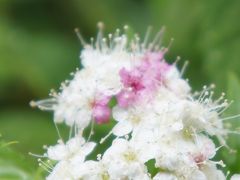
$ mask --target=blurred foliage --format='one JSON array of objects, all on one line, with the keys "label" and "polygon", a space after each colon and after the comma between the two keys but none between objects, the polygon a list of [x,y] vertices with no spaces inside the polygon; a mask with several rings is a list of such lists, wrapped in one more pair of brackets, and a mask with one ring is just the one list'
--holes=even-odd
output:
[{"label": "blurred foliage", "polygon": [[26,157],[19,153],[11,149],[12,145],[18,143],[16,142],[7,142],[7,143],[2,140],[0,140],[0,179],[3,180],[13,180],[17,179],[28,180],[36,179],[34,180],[42,180],[42,170],[37,168],[35,169],[33,168],[34,166],[33,162],[29,161]]},{"label": "blurred foliage", "polygon": [[[56,131],[52,122],[51,114],[31,109],[28,104],[31,99],[41,99],[48,96],[49,89],[53,88],[57,89],[61,81],[70,77],[69,73],[79,66],[79,58],[80,44],[73,31],[74,27],[79,27],[82,34],[88,39],[96,34],[96,23],[103,20],[106,25],[106,31],[110,32],[127,23],[134,31],[139,32],[143,37],[148,25],[152,25],[156,33],[163,24],[166,28],[164,45],[168,45],[172,36],[175,40],[167,56],[168,61],[174,61],[177,55],[181,55],[183,59],[179,66],[183,64],[184,60],[190,60],[190,65],[185,75],[193,86],[194,91],[213,81],[217,85],[216,94],[225,91],[230,99],[235,100],[227,114],[236,114],[240,112],[240,27],[239,21],[240,15],[240,0],[234,0],[180,0],[123,0],[119,1],[109,0],[75,0],[65,1],[43,0],[0,0],[0,7],[0,130],[6,141],[20,141],[10,150],[7,146],[5,150],[0,149],[0,180],[2,173],[6,173],[6,179],[33,178],[33,169],[38,169],[36,159],[28,155],[29,151],[42,154],[42,144],[54,144],[57,138]],[[225,149],[218,158],[224,159],[231,173],[240,172],[239,162],[240,158],[239,152],[229,156],[229,151]],[[239,137],[234,135],[229,137],[228,143],[234,149],[240,149]],[[22,156],[29,161],[30,167],[22,167]],[[233,127],[239,126],[239,120],[232,120]],[[66,135],[69,130],[63,127],[60,131]],[[105,127],[101,127],[97,134],[103,133]]]}]

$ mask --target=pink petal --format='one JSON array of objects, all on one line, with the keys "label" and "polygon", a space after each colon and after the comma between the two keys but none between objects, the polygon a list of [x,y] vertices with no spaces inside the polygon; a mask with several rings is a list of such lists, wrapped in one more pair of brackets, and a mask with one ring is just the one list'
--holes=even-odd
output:
[{"label": "pink petal", "polygon": [[93,112],[93,117],[95,120],[97,124],[99,124],[108,123],[110,119],[111,113],[111,109],[106,105],[107,106],[97,105],[95,107],[94,105]]},{"label": "pink petal", "polygon": [[95,105],[100,105],[104,106],[108,104],[111,98],[111,96],[107,96],[103,94],[99,94],[96,96],[98,96],[95,101],[94,104]]},{"label": "pink petal", "polygon": [[135,99],[135,95],[134,92],[126,90],[123,90],[116,96],[117,100],[119,106],[125,108],[129,106]]}]

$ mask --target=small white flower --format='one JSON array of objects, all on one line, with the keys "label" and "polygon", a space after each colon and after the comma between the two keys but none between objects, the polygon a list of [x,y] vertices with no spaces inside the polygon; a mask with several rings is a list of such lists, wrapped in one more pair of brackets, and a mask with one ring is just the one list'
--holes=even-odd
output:
[{"label": "small white flower", "polygon": [[231,180],[239,180],[240,178],[240,174],[234,174],[231,178]]},{"label": "small white flower", "polygon": [[72,173],[72,169],[70,165],[69,167],[69,163],[65,161],[60,161],[62,162],[57,163],[51,172],[46,178],[46,180],[60,180],[58,179],[65,180],[72,180],[73,178]]},{"label": "small white flower", "polygon": [[65,144],[61,141],[57,144],[58,145],[48,147],[47,152],[46,154],[49,159],[59,161],[68,161],[72,163],[79,163],[84,162],[84,161],[86,157],[94,148],[96,144],[92,142],[85,142],[85,141],[82,137],[78,136],[75,137],[71,139]]},{"label": "small white flower", "polygon": [[206,178],[207,179],[212,178],[210,179],[217,180],[225,180],[226,178],[222,171],[218,170],[216,166],[216,164],[211,163],[208,163],[204,164],[202,168],[201,169],[201,170],[204,174]]},{"label": "small white flower", "polygon": [[113,116],[117,123],[113,129],[113,134],[117,136],[122,136],[128,134],[138,127],[144,122],[141,121],[144,121],[144,118],[146,114],[143,108],[135,107],[131,107],[127,109],[119,107],[120,106],[115,106],[113,109]]},{"label": "small white flower", "polygon": [[109,175],[106,169],[102,163],[102,162],[95,161],[89,160],[90,161],[86,161],[83,163],[76,164],[76,165],[72,167],[72,172],[74,179],[92,180],[97,180],[95,179],[104,180],[109,180]]},{"label": "small white flower", "polygon": [[191,92],[191,87],[189,85],[187,81],[182,78],[180,73],[176,67],[177,66],[172,66],[172,68],[166,73],[166,77],[164,81],[164,83],[169,90],[174,92],[178,97],[185,97],[189,96],[190,90]]},{"label": "small white flower", "polygon": [[210,99],[208,99],[204,102],[194,101],[185,101],[183,104],[184,108],[184,112],[182,114],[182,118],[184,126],[187,129],[194,132],[205,132],[209,134],[211,136],[216,136],[224,146],[225,144],[226,146],[224,138],[227,134],[227,130],[223,128],[223,123],[220,118],[219,115],[219,109],[220,111],[228,105],[226,103],[220,104],[216,104],[212,103]]},{"label": "small white flower", "polygon": [[75,174],[74,173],[73,169],[79,167],[77,166],[81,166],[82,163],[84,163],[86,156],[94,149],[95,145],[95,143],[91,142],[85,142],[85,141],[81,136],[77,135],[75,135],[77,136],[71,139],[65,144],[61,141],[57,144],[58,145],[48,147],[47,150],[46,156],[51,160],[53,160],[58,161],[48,177],[46,178],[49,180],[65,179],[68,180],[74,179]]},{"label": "small white flower", "polygon": [[162,173],[157,173],[153,178],[153,180],[178,180],[178,178],[174,175],[170,173],[166,173],[164,172]]},{"label": "small white flower", "polygon": [[207,163],[211,161],[209,161],[215,154],[216,150],[214,145],[212,141],[206,137],[202,135],[200,135],[195,138],[187,138],[187,140],[183,134],[177,133],[179,134],[165,136],[159,139],[158,153],[156,157],[156,166],[162,169],[173,172],[178,177],[184,177],[188,178],[193,176],[193,174],[203,174],[202,167]]},{"label": "small white flower", "polygon": [[150,159],[146,159],[146,158],[145,154],[140,152],[135,146],[134,148],[134,143],[131,143],[124,139],[118,139],[114,140],[111,147],[104,153],[102,161],[106,166],[111,179],[117,179],[128,178],[137,180],[138,179],[149,179],[148,175],[147,174],[147,169],[144,164],[144,163],[148,161]]}]

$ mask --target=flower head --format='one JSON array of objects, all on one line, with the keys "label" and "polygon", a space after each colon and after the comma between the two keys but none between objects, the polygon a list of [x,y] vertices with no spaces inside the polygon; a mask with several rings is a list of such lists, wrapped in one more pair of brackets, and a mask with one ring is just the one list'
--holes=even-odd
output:
[{"label": "flower head", "polygon": [[[54,111],[54,122],[59,123],[65,123],[77,132],[74,137],[70,138],[66,143],[59,141],[56,145],[48,147],[44,156],[56,163],[54,167],[45,164],[50,170],[47,179],[51,180],[60,179],[82,179],[86,180],[93,179],[111,180],[120,179],[131,179],[136,180],[141,179],[168,180],[209,179],[218,180],[225,179],[224,174],[217,168],[218,164],[223,165],[222,161],[217,162],[212,160],[218,150],[210,137],[216,136],[222,145],[226,145],[225,137],[230,131],[224,127],[224,119],[220,117],[229,104],[222,95],[217,101],[213,99],[212,87],[204,87],[202,92],[195,94],[191,93],[191,88],[187,80],[182,77],[182,71],[178,70],[176,63],[172,64],[167,63],[165,59],[167,48],[159,48],[158,42],[161,32],[157,34],[152,43],[148,43],[148,38],[141,42],[138,36],[130,40],[125,33],[121,34],[119,29],[113,34],[109,34],[107,38],[103,36],[101,23],[100,30],[97,36],[96,41],[92,40],[90,45],[84,42],[78,33],[84,47],[80,55],[82,68],[73,73],[73,79],[63,84],[59,93],[53,92],[50,99],[31,103],[42,109]],[[115,138],[106,150],[95,158],[89,159],[88,156],[98,144],[91,141],[94,125],[99,126],[105,123],[109,123],[112,117],[115,121],[113,128],[100,142],[99,147],[111,134]],[[157,172],[156,175],[150,174],[147,163],[153,161]],[[90,134],[87,140],[81,134],[86,128],[91,124]],[[116,103],[110,103],[115,97]]]}]

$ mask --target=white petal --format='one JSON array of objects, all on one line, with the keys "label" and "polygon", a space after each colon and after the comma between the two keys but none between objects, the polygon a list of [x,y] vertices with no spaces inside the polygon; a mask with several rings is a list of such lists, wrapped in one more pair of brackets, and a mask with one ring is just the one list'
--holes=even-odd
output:
[{"label": "white petal", "polygon": [[234,174],[231,178],[230,180],[240,180],[240,174]]},{"label": "white petal", "polygon": [[112,113],[113,111],[113,118],[117,121],[126,121],[128,117],[128,112],[129,114],[128,110],[121,108],[117,106],[114,107]]},{"label": "white petal", "polygon": [[79,136],[72,138],[69,140],[68,139],[67,146],[69,151],[74,153],[74,152],[78,151],[85,142],[84,138],[83,138]]},{"label": "white petal", "polygon": [[63,144],[57,144],[57,145],[49,147],[47,151],[48,158],[54,160],[63,160],[68,154],[68,152],[66,146]]},{"label": "white petal", "polygon": [[175,131],[179,131],[183,129],[183,124],[181,122],[177,122],[172,125],[172,129]]},{"label": "white petal", "polygon": [[83,153],[83,154],[87,155],[91,153],[95,147],[96,145],[97,144],[93,142],[89,142],[85,144],[84,145],[81,150]]},{"label": "white petal", "polygon": [[153,178],[153,180],[177,180],[177,177],[169,173],[160,173],[156,174]]},{"label": "white petal", "polygon": [[113,131],[112,129],[114,135],[118,136],[122,136],[126,135],[132,131],[132,127],[131,123],[130,123],[127,121],[122,121],[124,122],[119,122],[114,126]]},{"label": "white petal", "polygon": [[88,126],[91,120],[91,118],[92,112],[90,110],[86,109],[82,109],[80,110],[76,113],[75,114],[74,118],[75,118],[74,120],[76,124],[77,124],[79,128],[84,128]]},{"label": "white petal", "polygon": [[65,180],[72,180],[71,175],[72,177],[71,172],[71,167],[69,163],[65,161],[60,161],[62,162],[57,163],[55,167],[54,167],[52,171],[46,178],[46,180],[60,180],[58,179]]}]

